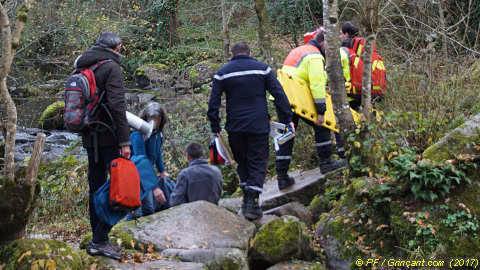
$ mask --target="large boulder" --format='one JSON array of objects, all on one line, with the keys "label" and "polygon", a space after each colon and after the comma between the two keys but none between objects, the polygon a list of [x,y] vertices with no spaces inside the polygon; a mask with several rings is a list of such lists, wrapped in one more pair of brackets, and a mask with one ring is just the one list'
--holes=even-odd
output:
[{"label": "large boulder", "polygon": [[146,64],[136,69],[135,73],[135,77],[137,82],[141,88],[147,89],[158,88],[162,88],[167,89],[174,85],[176,81],[176,78],[168,68],[166,65],[160,64]]},{"label": "large boulder", "polygon": [[248,269],[247,256],[249,241],[253,236],[255,229],[254,224],[241,218],[237,215],[218,206],[204,201],[197,201],[172,208],[147,217],[140,218],[136,226],[134,221],[123,223],[115,226],[113,234],[121,235],[121,243],[125,243],[127,248],[133,242],[136,249],[141,243],[145,246],[150,244],[164,256],[175,256],[183,261],[203,263],[210,269]]},{"label": "large boulder", "polygon": [[477,145],[480,145],[480,113],[474,117],[449,133],[439,141],[424,151],[423,156],[428,159],[439,162],[454,158],[456,155],[463,154],[470,154],[479,153],[473,148]]},{"label": "large boulder", "polygon": [[199,263],[185,262],[176,261],[170,260],[159,260],[149,261],[141,263],[130,262],[122,263],[112,259],[106,259],[102,260],[108,265],[113,265],[114,269],[133,270],[142,270],[161,269],[184,270],[207,270],[204,264]]},{"label": "large boulder", "polygon": [[38,127],[41,128],[49,130],[54,129],[63,129],[64,122],[63,120],[63,116],[64,112],[65,102],[61,101],[57,101],[48,106],[43,113],[40,118],[38,123]]},{"label": "large boulder", "polygon": [[322,246],[327,257],[326,265],[331,269],[345,270],[349,270],[353,260],[344,254],[343,245],[338,238],[338,234],[344,233],[341,230],[335,231],[337,228],[341,228],[341,224],[343,223],[343,220],[339,218],[340,219],[331,219],[321,220],[317,226],[315,234],[315,238],[318,239]]},{"label": "large boulder", "polygon": [[312,225],[312,215],[308,209],[304,206],[297,202],[293,202],[286,204],[273,209],[267,211],[263,213],[267,215],[286,216],[286,215],[293,216],[299,218],[299,220],[303,222],[309,227]]},{"label": "large boulder", "polygon": [[311,260],[313,257],[313,250],[310,243],[310,237],[307,233],[307,226],[297,218],[292,216],[284,216],[263,226],[255,237],[251,251],[253,266],[258,265],[263,265],[268,264],[272,265],[279,262],[289,260],[293,258]]},{"label": "large boulder", "polygon": [[210,82],[211,82],[213,77],[216,72],[221,66],[219,63],[216,63],[211,60],[207,60],[199,63],[192,67],[189,72],[189,78],[191,83],[194,88],[199,87]]},{"label": "large boulder", "polygon": [[5,270],[11,270],[34,269],[36,264],[36,269],[86,269],[83,265],[81,257],[77,254],[73,248],[66,243],[54,240],[24,239],[19,239],[0,249],[0,266],[3,266]]}]

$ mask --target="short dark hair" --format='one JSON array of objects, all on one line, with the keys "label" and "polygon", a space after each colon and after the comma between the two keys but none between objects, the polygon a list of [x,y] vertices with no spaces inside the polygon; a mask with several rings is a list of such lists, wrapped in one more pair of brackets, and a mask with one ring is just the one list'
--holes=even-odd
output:
[{"label": "short dark hair", "polygon": [[197,159],[202,157],[204,156],[204,152],[202,148],[202,145],[196,142],[190,142],[185,149],[185,151],[188,156],[193,159]]},{"label": "short dark hair", "polygon": [[243,41],[239,41],[241,42],[234,43],[231,50],[233,56],[239,55],[240,54],[244,54],[249,55],[250,53],[250,49],[247,43],[248,42]]},{"label": "short dark hair", "polygon": [[359,31],[359,27],[358,27],[350,21],[346,21],[342,26],[342,30],[341,30],[343,34],[348,33],[349,37],[353,37],[358,35]]},{"label": "short dark hair", "polygon": [[314,40],[315,38],[315,41],[319,44],[323,42],[324,42],[325,38],[324,40],[324,29],[325,28],[321,27],[317,30],[317,35],[316,33]]},{"label": "short dark hair", "polygon": [[106,46],[111,49],[115,49],[118,45],[122,43],[122,41],[120,37],[117,33],[113,32],[105,32],[101,34],[98,39],[98,43],[102,44]]}]

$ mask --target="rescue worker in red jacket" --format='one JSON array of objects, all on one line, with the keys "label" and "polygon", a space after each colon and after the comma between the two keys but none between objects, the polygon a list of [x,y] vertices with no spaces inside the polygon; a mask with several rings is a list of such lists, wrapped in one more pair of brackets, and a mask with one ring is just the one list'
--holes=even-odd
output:
[{"label": "rescue worker in red jacket", "polygon": [[[290,75],[299,77],[309,83],[309,87],[311,91],[318,117],[317,121],[313,122],[303,118],[301,119],[315,130],[315,145],[319,159],[320,159],[319,166],[322,173],[326,173],[346,165],[346,160],[334,160],[331,158],[332,152],[332,143],[330,135],[330,130],[322,126],[326,109],[326,88],[327,78],[325,70],[324,35],[324,29],[320,28],[315,37],[306,44],[293,49],[288,55],[283,64],[282,70]],[[284,189],[294,184],[293,178],[289,177],[287,173],[291,161],[294,139],[292,139],[281,145],[279,150],[276,154],[276,163],[277,177],[280,189]],[[294,113],[292,120],[296,128],[301,117]]]}]

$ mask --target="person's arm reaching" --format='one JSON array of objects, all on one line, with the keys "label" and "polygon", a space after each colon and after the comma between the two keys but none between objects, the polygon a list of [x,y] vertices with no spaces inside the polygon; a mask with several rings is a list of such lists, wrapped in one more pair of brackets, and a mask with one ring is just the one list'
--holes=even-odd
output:
[{"label": "person's arm reaching", "polygon": [[223,92],[222,81],[218,79],[218,75],[215,75],[213,80],[212,89],[210,96],[207,115],[211,124],[211,129],[213,133],[218,133],[221,131],[219,113],[219,109],[221,105],[221,97]]},{"label": "person's arm reaching", "polygon": [[323,58],[315,58],[311,59],[308,63],[308,71],[309,81],[310,85],[309,85],[312,95],[315,106],[318,116],[318,120],[315,124],[319,126],[324,122],[324,116],[326,109],[326,77]]}]

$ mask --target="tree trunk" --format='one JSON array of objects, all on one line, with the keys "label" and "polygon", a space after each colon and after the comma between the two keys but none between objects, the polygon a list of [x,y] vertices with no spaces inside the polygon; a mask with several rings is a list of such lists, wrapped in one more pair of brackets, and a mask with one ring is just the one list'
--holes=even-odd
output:
[{"label": "tree trunk", "polygon": [[167,0],[169,5],[168,9],[169,23],[169,36],[170,42],[169,40],[169,45],[172,46],[179,44],[178,25],[178,0]]},{"label": "tree trunk", "polygon": [[35,201],[38,196],[39,188],[35,180],[37,176],[39,161],[45,140],[45,135],[38,134],[34,149],[34,154],[31,159],[28,174],[29,179],[25,179],[25,170],[21,171],[15,177],[14,151],[15,145],[17,114],[16,107],[8,91],[6,82],[15,53],[18,46],[21,34],[27,19],[28,11],[34,0],[25,0],[25,5],[18,9],[15,23],[15,27],[12,34],[10,23],[6,10],[4,6],[4,1],[0,2],[0,24],[2,35],[2,57],[0,61],[0,101],[6,106],[7,116],[5,155],[5,180],[0,185],[0,221],[0,245],[24,236],[25,230],[30,216],[35,206]]},{"label": "tree trunk", "polygon": [[443,1],[441,0],[439,0],[438,7],[439,5],[440,25],[442,36],[442,56],[444,63],[443,63],[445,67],[447,67],[448,61],[448,44],[447,37],[446,24],[443,6]]},{"label": "tree trunk", "polygon": [[325,27],[326,55],[328,56],[326,68],[330,84],[330,88],[335,115],[337,119],[337,124],[342,135],[346,139],[346,135],[355,129],[355,125],[347,98],[344,79],[340,59],[340,44],[338,22],[338,0],[323,0],[324,23]]},{"label": "tree trunk", "polygon": [[222,20],[223,30],[224,48],[223,46],[224,52],[224,62],[227,62],[230,57],[230,40],[228,24],[228,12],[226,4],[226,0],[221,0]]},{"label": "tree trunk", "polygon": [[255,9],[257,16],[259,24],[258,30],[259,40],[261,45],[262,53],[264,57],[266,63],[270,65],[272,68],[276,70],[275,64],[276,64],[273,53],[271,37],[271,29],[267,11],[265,5],[265,0],[254,0],[255,5]]},{"label": "tree trunk", "polygon": [[367,123],[371,122],[370,121],[371,101],[371,92],[372,82],[371,78],[372,72],[372,58],[373,44],[375,39],[374,36],[370,36],[365,39],[365,50],[363,54],[363,64],[362,87],[362,110],[363,116]]},{"label": "tree trunk", "polygon": [[40,191],[40,187],[35,180],[36,180],[46,137],[44,133],[38,133],[36,139],[32,155],[25,173],[23,169],[16,178],[21,180],[15,183],[9,182],[0,188],[0,196],[2,199],[0,203],[0,245],[14,240],[23,237],[25,233],[25,229],[28,223],[30,216],[34,209],[36,200]]}]

